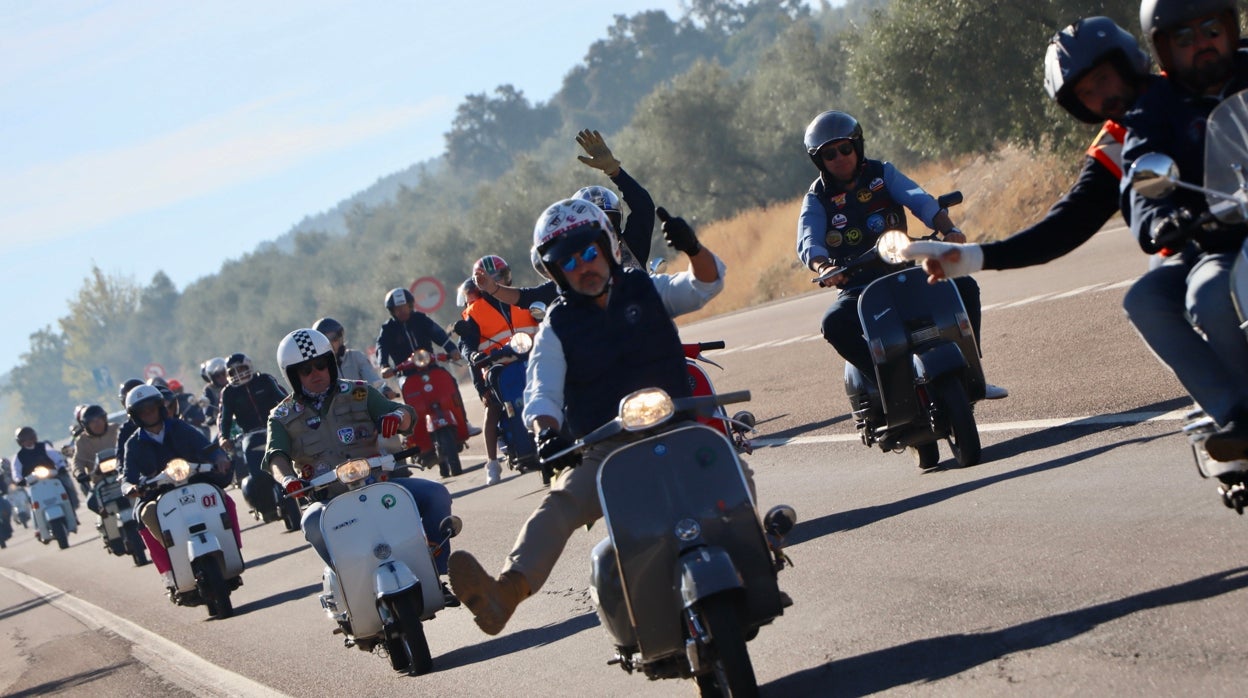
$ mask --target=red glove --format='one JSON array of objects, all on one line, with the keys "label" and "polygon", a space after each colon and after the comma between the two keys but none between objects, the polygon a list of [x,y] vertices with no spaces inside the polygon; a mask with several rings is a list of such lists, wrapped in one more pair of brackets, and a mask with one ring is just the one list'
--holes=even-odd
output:
[{"label": "red glove", "polygon": [[284,482],[284,488],[287,495],[293,495],[294,493],[307,487],[307,483],[297,478],[292,478]]},{"label": "red glove", "polygon": [[386,438],[390,438],[399,432],[402,419],[401,415],[396,412],[385,414],[381,419],[379,425],[379,432],[381,437]]}]

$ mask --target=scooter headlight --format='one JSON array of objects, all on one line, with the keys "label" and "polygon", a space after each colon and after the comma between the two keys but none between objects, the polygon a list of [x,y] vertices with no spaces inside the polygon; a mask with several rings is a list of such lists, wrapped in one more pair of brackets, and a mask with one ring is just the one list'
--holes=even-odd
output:
[{"label": "scooter headlight", "polygon": [[526,354],[533,348],[533,336],[525,332],[518,332],[511,337],[509,341],[510,348],[517,354]]},{"label": "scooter headlight", "polygon": [[115,458],[109,458],[100,462],[99,467],[100,472],[107,473],[115,472],[117,469],[117,463]]},{"label": "scooter headlight", "polygon": [[39,479],[48,479],[54,475],[54,470],[46,466],[38,466],[33,469],[32,474]]},{"label": "scooter headlight", "polygon": [[433,359],[432,354],[427,350],[423,349],[419,349],[413,354],[412,358],[413,364],[418,368],[424,368],[430,365]]},{"label": "scooter headlight", "polygon": [[164,472],[169,478],[175,482],[182,482],[188,479],[191,473],[191,467],[189,462],[180,458],[176,458],[169,461],[165,467]]},{"label": "scooter headlight", "polygon": [[364,479],[368,477],[371,469],[367,460],[361,459],[357,459],[344,463],[336,468],[336,474],[340,482],[346,484],[350,484]]},{"label": "scooter headlight", "polygon": [[906,261],[900,252],[910,244],[910,239],[904,232],[893,230],[884,232],[877,241],[876,248],[881,258],[890,264],[900,264]]},{"label": "scooter headlight", "polygon": [[651,388],[634,392],[621,400],[619,414],[625,430],[632,431],[638,431],[650,428],[666,421],[674,414],[674,406],[672,400],[665,391],[655,388]]}]

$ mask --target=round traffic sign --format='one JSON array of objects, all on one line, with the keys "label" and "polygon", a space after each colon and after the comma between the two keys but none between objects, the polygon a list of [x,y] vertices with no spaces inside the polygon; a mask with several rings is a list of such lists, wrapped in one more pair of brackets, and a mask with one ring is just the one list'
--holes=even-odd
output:
[{"label": "round traffic sign", "polygon": [[427,276],[416,279],[409,288],[414,298],[413,309],[426,313],[436,312],[444,303],[446,294],[445,288],[441,281],[433,277]]},{"label": "round traffic sign", "polygon": [[163,365],[156,363],[148,363],[144,369],[144,375],[146,379],[159,378],[164,378],[166,374]]}]

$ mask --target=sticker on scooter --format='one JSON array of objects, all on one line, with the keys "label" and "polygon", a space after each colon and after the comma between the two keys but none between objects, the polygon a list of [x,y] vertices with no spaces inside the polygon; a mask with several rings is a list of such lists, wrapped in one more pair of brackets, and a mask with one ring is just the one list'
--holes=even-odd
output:
[{"label": "sticker on scooter", "polygon": [[202,496],[201,503],[204,508],[211,508],[217,506],[218,499],[215,493],[213,494],[209,494]]},{"label": "sticker on scooter", "polygon": [[353,524],[357,522],[357,518],[353,518],[333,526],[331,530],[338,530],[345,527]]},{"label": "sticker on scooter", "polygon": [[196,499],[194,495],[183,495],[178,498],[179,505],[185,506],[193,503]]},{"label": "sticker on scooter", "polygon": [[660,443],[655,445],[653,450],[654,454],[658,456],[662,456],[667,454],[668,450],[667,445]]},{"label": "sticker on scooter", "polygon": [[337,434],[340,441],[344,444],[349,444],[354,441],[355,433],[353,428],[347,427],[338,430]]},{"label": "sticker on scooter", "polygon": [[381,498],[381,503],[384,509],[390,509],[396,505],[396,499],[393,495],[387,494]]}]

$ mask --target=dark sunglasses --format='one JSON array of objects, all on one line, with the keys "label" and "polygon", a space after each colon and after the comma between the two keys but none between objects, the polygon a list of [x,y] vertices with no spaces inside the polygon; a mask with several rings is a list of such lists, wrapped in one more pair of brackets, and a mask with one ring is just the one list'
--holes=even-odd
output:
[{"label": "dark sunglasses", "polygon": [[327,371],[329,364],[329,359],[326,357],[320,357],[299,365],[298,372],[301,377],[306,377],[315,372]]},{"label": "dark sunglasses", "polygon": [[820,150],[820,156],[825,161],[834,161],[840,156],[848,156],[855,152],[854,145],[850,142],[846,141],[834,146],[826,147]]},{"label": "dark sunglasses", "polygon": [[1225,30],[1221,18],[1211,18],[1199,23],[1196,27],[1184,26],[1171,31],[1170,36],[1171,40],[1176,47],[1183,48],[1189,48],[1197,42],[1197,32],[1206,39],[1215,39],[1222,35]]},{"label": "dark sunglasses", "polygon": [[578,254],[574,254],[558,264],[566,272],[571,272],[575,270],[580,262],[591,263],[598,258],[599,252],[596,244],[591,244]]}]

